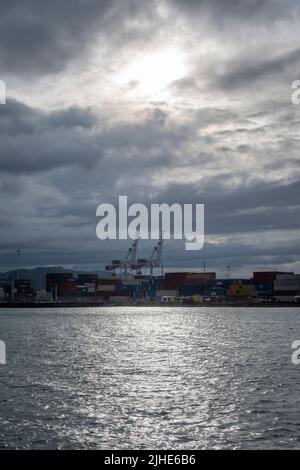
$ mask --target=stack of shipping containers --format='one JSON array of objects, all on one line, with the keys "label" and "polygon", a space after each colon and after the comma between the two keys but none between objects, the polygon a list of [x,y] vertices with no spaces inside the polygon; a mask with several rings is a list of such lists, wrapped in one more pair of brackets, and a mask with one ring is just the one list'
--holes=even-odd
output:
[{"label": "stack of shipping containers", "polygon": [[289,273],[274,271],[263,271],[261,272],[253,272],[252,282],[255,286],[257,297],[260,298],[272,299],[275,294],[274,290],[274,286],[277,276]]},{"label": "stack of shipping containers", "polygon": [[256,292],[254,284],[248,279],[234,279],[226,291],[226,296],[228,300],[239,301],[244,301],[250,299],[248,298],[253,298],[253,300],[256,296]]},{"label": "stack of shipping containers", "polygon": [[180,290],[180,295],[187,297],[192,296],[198,295],[203,296],[210,296],[212,290],[215,286],[216,277],[216,273],[212,272],[205,273],[188,273],[185,277],[182,288]]},{"label": "stack of shipping containers", "polygon": [[11,299],[12,293],[12,288],[11,284],[5,281],[1,281],[0,284],[0,300],[4,300]]},{"label": "stack of shipping containers", "polygon": [[14,290],[13,288],[14,298],[17,300],[26,300],[33,297],[34,292],[31,285],[31,281],[26,279],[16,279],[14,283]]},{"label": "stack of shipping containers", "polygon": [[293,301],[296,296],[300,295],[300,275],[292,273],[287,273],[283,274],[278,274],[274,282],[274,295],[277,301],[285,301],[289,302]]},{"label": "stack of shipping containers", "polygon": [[72,273],[68,273],[62,272],[64,273],[50,273],[46,274],[46,291],[51,294],[53,299],[56,300],[56,298],[64,298],[68,299],[69,298],[78,297],[82,295],[80,290],[78,287],[78,280],[74,278]]},{"label": "stack of shipping containers", "polygon": [[78,275],[78,287],[82,293],[84,295],[88,297],[94,297],[96,294],[96,289],[98,276],[95,274],[84,273]]},{"label": "stack of shipping containers", "polygon": [[99,300],[101,300],[105,302],[108,302],[110,298],[116,291],[116,286],[121,282],[120,279],[114,278],[105,278],[103,279],[99,279],[97,280],[96,289],[96,294]]}]

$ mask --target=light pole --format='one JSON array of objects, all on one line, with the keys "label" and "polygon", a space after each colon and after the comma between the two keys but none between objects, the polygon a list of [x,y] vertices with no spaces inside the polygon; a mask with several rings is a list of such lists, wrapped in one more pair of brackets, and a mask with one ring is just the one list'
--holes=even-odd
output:
[{"label": "light pole", "polygon": [[231,266],[229,265],[227,266],[228,272],[228,278],[230,281],[230,272]]},{"label": "light pole", "polygon": [[20,279],[20,256],[21,250],[19,249],[16,250],[17,256],[17,277],[19,281]]}]

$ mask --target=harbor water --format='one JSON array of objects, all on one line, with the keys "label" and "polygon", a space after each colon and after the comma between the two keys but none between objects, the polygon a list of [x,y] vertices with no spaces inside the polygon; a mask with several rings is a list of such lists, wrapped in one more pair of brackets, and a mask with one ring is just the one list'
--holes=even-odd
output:
[{"label": "harbor water", "polygon": [[292,363],[292,343],[300,338],[300,308],[191,308],[111,307],[106,308],[18,309],[0,309],[0,340],[5,341],[7,353],[6,365],[0,365],[0,449],[260,449],[300,449],[300,366]]}]

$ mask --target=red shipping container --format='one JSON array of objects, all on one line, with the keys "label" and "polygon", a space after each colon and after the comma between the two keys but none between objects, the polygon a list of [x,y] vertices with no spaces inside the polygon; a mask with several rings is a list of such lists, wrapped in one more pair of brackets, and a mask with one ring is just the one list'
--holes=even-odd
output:
[{"label": "red shipping container", "polygon": [[265,272],[253,272],[253,282],[256,284],[269,284],[273,282],[278,274],[285,274],[284,272],[274,271],[269,271]]},{"label": "red shipping container", "polygon": [[102,279],[98,279],[97,281],[97,285],[117,285],[121,284],[121,280],[120,279],[112,278],[104,278]]}]

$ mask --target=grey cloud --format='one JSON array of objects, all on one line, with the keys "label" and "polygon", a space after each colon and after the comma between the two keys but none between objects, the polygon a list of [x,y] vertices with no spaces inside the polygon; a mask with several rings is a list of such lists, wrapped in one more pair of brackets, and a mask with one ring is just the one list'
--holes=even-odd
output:
[{"label": "grey cloud", "polygon": [[299,11],[299,6],[297,0],[288,0],[284,2],[277,0],[228,0],[224,1],[214,0],[170,0],[170,2],[178,6],[183,11],[190,14],[201,13],[205,12],[211,15],[216,22],[220,23],[229,18],[232,22],[232,18],[237,18],[242,19],[247,22],[253,19],[258,22],[274,20],[280,18],[288,17],[292,18],[294,13]]},{"label": "grey cloud", "polygon": [[[297,67],[299,68],[300,60],[300,48],[298,48],[273,58],[267,58],[264,60],[259,59],[251,63],[251,59],[246,61],[242,59],[238,61],[238,64],[232,63],[228,63],[227,66],[228,71],[221,74],[217,79],[217,85],[226,90],[229,90],[242,87],[247,87],[253,83],[260,79],[266,79],[275,75],[280,75],[285,72],[289,72],[289,77],[296,77]],[[295,74],[291,73],[291,68],[295,70]],[[293,79],[289,78],[291,82]]]},{"label": "grey cloud", "polygon": [[104,19],[110,8],[109,0],[91,1],[68,0],[63,2],[57,0],[43,2],[43,7],[38,0],[30,0],[26,2],[15,0],[2,0],[1,5],[0,34],[0,62],[2,69],[22,74],[26,71],[30,75],[36,72],[42,72],[46,70],[55,72],[61,69],[68,58],[78,51],[95,30],[98,18]]},{"label": "grey cloud", "polygon": [[21,103],[9,100],[0,110],[0,134],[1,138],[0,157],[0,171],[13,174],[28,173],[45,171],[62,166],[78,164],[85,167],[92,165],[101,157],[101,147],[96,134],[91,129],[98,121],[91,111],[73,107],[66,110],[51,113],[32,108]]},{"label": "grey cloud", "polygon": [[54,127],[62,127],[66,128],[79,127],[85,129],[90,129],[97,125],[97,118],[95,114],[89,109],[82,109],[74,106],[67,109],[68,110],[55,111],[49,114],[48,121],[49,124]]},{"label": "grey cloud", "polygon": [[226,187],[227,177],[213,175],[208,181],[201,184],[187,185],[170,185],[166,190],[161,191],[155,202],[165,201],[171,204],[175,202],[186,203],[204,203],[206,208],[205,229],[207,234],[232,234],[261,232],[272,229],[280,230],[299,229],[300,211],[299,195],[300,191],[300,180],[290,184],[276,184],[256,183],[247,188],[242,186],[230,190]]},{"label": "grey cloud", "polygon": [[225,124],[230,122],[234,122],[238,120],[238,115],[228,109],[215,108],[211,107],[207,107],[199,109],[195,112],[194,116],[195,120],[199,123],[200,126],[204,126],[216,124]]},{"label": "grey cloud", "polygon": [[197,83],[194,77],[185,77],[180,79],[179,79],[172,82],[170,86],[170,89],[181,92],[190,91],[190,92],[197,91],[198,89]]},{"label": "grey cloud", "polygon": [[94,127],[97,123],[97,118],[94,112],[90,109],[84,109],[74,106],[60,111],[46,112],[40,109],[34,108],[15,100],[8,99],[6,105],[0,108],[0,134],[8,134],[12,135],[25,134],[36,134],[50,128],[59,128],[57,127],[72,128],[77,127],[87,129]]},{"label": "grey cloud", "polygon": [[58,131],[55,132],[47,131],[37,136],[33,139],[27,135],[21,135],[17,137],[9,137],[3,138],[0,153],[0,171],[12,174],[31,174],[36,172],[47,171],[53,168],[57,169],[62,166],[80,165],[84,168],[94,164],[97,159],[101,157],[101,148],[93,138],[83,135],[75,131],[67,133]]},{"label": "grey cloud", "polygon": [[[38,0],[1,0],[0,30],[0,66],[4,74],[13,73],[22,76],[33,76],[48,73],[55,73],[63,70],[70,59],[82,53],[86,53],[86,47],[100,35],[107,41],[112,41],[115,30],[120,37],[123,23],[128,18],[134,18],[139,14],[151,8],[152,4],[135,0],[128,0],[120,2],[116,0],[46,0],[42,3]],[[134,35],[134,29],[130,33]]]},{"label": "grey cloud", "polygon": [[[171,241],[165,245],[165,262],[171,266],[197,266],[201,257],[216,267],[231,263],[237,270],[246,265],[272,266],[283,263],[294,264],[299,256],[298,236],[300,215],[299,200],[300,184],[298,136],[299,111],[275,92],[289,86],[286,78],[297,70],[300,61],[298,48],[282,55],[291,46],[293,37],[287,30],[293,23],[286,23],[283,43],[272,50],[270,22],[279,19],[286,20],[297,12],[299,2],[259,1],[188,1],[172,0],[172,15],[166,19],[153,44],[149,41],[159,25],[155,15],[148,15],[158,6],[165,6],[165,1],[88,1],[42,2],[35,0],[24,1],[4,1],[0,23],[0,67],[17,77],[25,75],[44,76],[47,84],[56,85],[47,74],[62,72],[72,58],[85,59],[96,38],[108,49],[109,60],[99,55],[95,68],[118,67],[118,63],[111,64],[122,48],[122,62],[139,48],[142,37],[145,53],[178,38],[180,47],[188,47],[195,38],[195,46],[190,56],[196,58],[187,76],[172,83],[166,93],[170,92],[175,103],[164,101],[129,107],[127,117],[124,103],[112,111],[72,106],[52,111],[11,100],[0,108],[0,181],[1,249],[14,251],[17,245],[26,251],[26,264],[53,263],[89,264],[99,267],[111,258],[123,256],[130,242],[101,244],[95,237],[96,207],[102,202],[116,202],[118,194],[127,194],[131,202],[183,202],[206,203],[206,236],[223,239],[217,245],[209,241],[199,256],[185,252],[182,244]],[[247,84],[260,84],[273,77],[273,89],[252,86],[248,93]],[[261,247],[259,241],[265,232],[270,239],[270,247]],[[247,40],[250,33],[256,40],[249,51]],[[150,253],[153,243],[143,244],[143,252]],[[53,106],[51,92],[44,102]],[[29,96],[27,87],[27,103],[37,98]],[[82,90],[83,100],[89,92],[87,88]],[[238,88],[238,100],[231,93]],[[214,46],[205,53],[206,44]],[[207,39],[202,46],[201,33]]]},{"label": "grey cloud", "polygon": [[107,170],[116,175],[122,164],[126,167],[133,164],[136,174],[144,169],[168,165],[171,159],[172,150],[177,151],[191,138],[193,130],[186,126],[168,121],[168,114],[159,108],[146,110],[139,121],[131,124],[122,122],[108,123],[102,128],[99,124],[99,120],[92,110],[73,107],[63,110],[47,112],[33,108],[18,102],[9,100],[6,106],[0,109],[0,132],[1,138],[0,159],[0,171],[13,174],[45,172],[62,167],[78,165],[84,168],[88,168],[98,165],[104,158],[108,159]]}]

